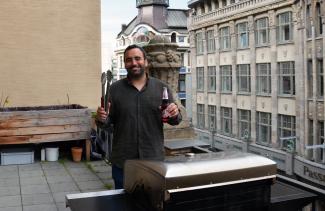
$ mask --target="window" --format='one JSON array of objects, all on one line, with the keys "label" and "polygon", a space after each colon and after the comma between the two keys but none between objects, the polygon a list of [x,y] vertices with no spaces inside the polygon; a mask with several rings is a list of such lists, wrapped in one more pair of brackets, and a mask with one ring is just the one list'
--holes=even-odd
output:
[{"label": "window", "polygon": [[307,84],[308,97],[311,98],[313,97],[313,64],[312,60],[308,60],[307,63]]},{"label": "window", "polygon": [[185,39],[185,36],[178,36],[178,42],[180,43],[184,43]]},{"label": "window", "polygon": [[295,95],[295,77],[294,62],[280,62],[279,64],[278,62],[279,72],[279,94],[288,95]]},{"label": "window", "polygon": [[181,92],[185,92],[186,91],[185,78],[185,74],[179,74],[179,84],[178,91]]},{"label": "window", "polygon": [[223,27],[225,28],[220,28],[220,50],[223,50],[230,49],[231,45],[230,44],[230,34],[229,27]]},{"label": "window", "polygon": [[278,126],[279,132],[278,136],[281,138],[286,137],[291,137],[295,136],[296,132],[296,123],[295,116],[282,115],[278,115]]},{"label": "window", "polygon": [[200,32],[196,34],[196,53],[199,54],[203,54],[204,51],[203,46],[203,32]]},{"label": "window", "polygon": [[204,129],[205,127],[204,109],[204,105],[202,104],[197,104],[197,127],[201,129]]},{"label": "window", "polygon": [[306,8],[306,32],[307,38],[311,38],[312,34],[311,16],[311,6],[309,3]]},{"label": "window", "polygon": [[208,91],[216,91],[216,67],[214,66],[208,66]]},{"label": "window", "polygon": [[278,43],[284,43],[290,41],[292,41],[293,33],[292,14],[291,12],[286,12],[278,15],[277,18],[278,25],[277,32],[278,40],[277,38]]},{"label": "window", "polygon": [[[248,110],[244,110],[238,109],[238,135],[240,139],[245,139],[250,137],[250,119],[251,121],[250,115],[250,111]],[[245,135],[247,132],[248,137],[245,137]]]},{"label": "window", "polygon": [[237,46],[238,44],[237,48],[241,49],[242,48],[247,48],[249,45],[248,27],[248,26],[247,22],[243,22],[245,23],[241,23],[237,24]]},{"label": "window", "polygon": [[209,130],[212,131],[216,131],[216,106],[210,105],[208,105],[208,118]]},{"label": "window", "polygon": [[214,34],[214,30],[210,30],[208,31],[207,32],[207,49],[208,53],[216,51],[215,50],[215,43]]},{"label": "window", "polygon": [[324,74],[323,61],[322,59],[318,59],[317,62],[317,76],[318,74],[317,81],[318,79],[317,84],[317,94],[319,98],[324,97]]},{"label": "window", "polygon": [[268,22],[268,18],[262,18],[257,20],[256,19],[255,26],[255,38],[256,46],[260,46],[267,45],[269,42],[269,33]]},{"label": "window", "polygon": [[176,43],[176,33],[172,33],[171,36],[171,41],[172,43]]},{"label": "window", "polygon": [[270,63],[262,63],[256,65],[257,73],[256,72],[257,81],[256,86],[257,86],[256,90],[257,94],[267,95],[271,94],[271,67]]},{"label": "window", "polygon": [[204,91],[204,67],[197,67],[197,91]]},{"label": "window", "polygon": [[227,65],[223,66],[220,66],[221,80],[221,92],[231,92],[232,90],[232,74],[231,65]]},{"label": "window", "polygon": [[231,135],[232,131],[232,110],[231,108],[221,107],[221,129],[223,134],[227,135]]},{"label": "window", "polygon": [[257,112],[257,117],[256,115],[257,121],[257,131],[256,129],[257,135],[257,140],[256,138],[257,143],[262,144],[266,144],[267,146],[270,142],[271,144],[271,113],[259,112]]},{"label": "window", "polygon": [[250,92],[250,65],[248,64],[240,64],[242,65],[237,65],[237,80],[238,92]]},{"label": "window", "polygon": [[323,34],[323,25],[322,20],[321,7],[319,2],[317,2],[316,5],[317,21],[316,19],[317,25],[317,27],[316,32],[318,36]]},{"label": "window", "polygon": [[[319,145],[324,144],[324,121],[318,121],[318,134],[319,138],[318,143]],[[325,160],[325,149],[321,148],[317,150],[320,150],[320,154],[319,152],[320,158],[319,158],[324,164]]]}]

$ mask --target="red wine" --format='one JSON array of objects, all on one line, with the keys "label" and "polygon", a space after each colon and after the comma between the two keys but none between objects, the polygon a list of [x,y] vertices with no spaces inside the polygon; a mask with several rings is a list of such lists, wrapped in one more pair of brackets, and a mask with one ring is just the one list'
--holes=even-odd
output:
[{"label": "red wine", "polygon": [[169,104],[169,100],[168,95],[167,87],[163,87],[162,101],[161,105],[162,121],[163,122],[165,123],[168,122],[169,118],[169,114],[166,110],[166,108],[167,108]]}]

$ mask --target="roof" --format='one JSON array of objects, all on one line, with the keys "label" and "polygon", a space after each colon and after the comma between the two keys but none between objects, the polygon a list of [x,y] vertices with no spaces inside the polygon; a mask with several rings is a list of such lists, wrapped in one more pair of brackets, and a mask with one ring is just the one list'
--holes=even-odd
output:
[{"label": "roof", "polygon": [[169,11],[168,9],[167,24],[170,27],[183,27],[187,28],[187,16],[186,14],[187,10],[176,10],[170,9]]},{"label": "roof", "polygon": [[[187,10],[177,9],[167,9],[167,24],[168,28],[157,28],[154,26],[152,26],[153,28],[162,33],[166,33],[174,31],[176,31],[180,33],[187,33]],[[141,22],[137,19],[137,15],[131,22],[129,22],[124,30],[120,31],[117,37],[119,37],[122,35],[129,35],[138,24],[147,24],[145,23]]]}]

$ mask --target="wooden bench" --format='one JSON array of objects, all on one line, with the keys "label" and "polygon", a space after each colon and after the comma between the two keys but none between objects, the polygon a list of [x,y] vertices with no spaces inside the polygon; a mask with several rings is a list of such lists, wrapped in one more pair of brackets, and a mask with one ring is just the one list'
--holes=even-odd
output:
[{"label": "wooden bench", "polygon": [[79,140],[85,140],[86,155],[86,159],[90,160],[90,148],[91,114],[91,110],[78,105],[69,105],[65,106],[52,106],[30,107],[5,108],[0,110],[0,145],[27,144],[31,144],[68,141]]}]

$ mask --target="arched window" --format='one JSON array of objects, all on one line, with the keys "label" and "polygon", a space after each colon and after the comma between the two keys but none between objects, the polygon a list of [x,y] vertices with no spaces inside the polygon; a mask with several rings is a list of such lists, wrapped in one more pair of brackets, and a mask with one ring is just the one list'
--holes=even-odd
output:
[{"label": "arched window", "polygon": [[137,43],[149,42],[150,38],[149,37],[149,32],[147,28],[145,27],[140,27],[134,35],[134,42]]},{"label": "arched window", "polygon": [[176,43],[176,33],[172,33],[171,36],[171,41],[172,43]]}]

